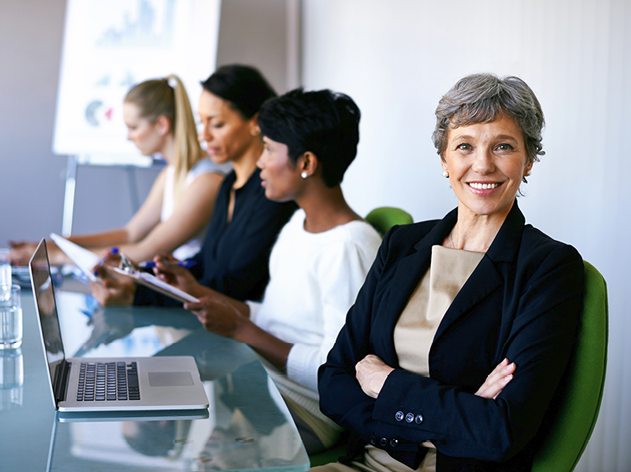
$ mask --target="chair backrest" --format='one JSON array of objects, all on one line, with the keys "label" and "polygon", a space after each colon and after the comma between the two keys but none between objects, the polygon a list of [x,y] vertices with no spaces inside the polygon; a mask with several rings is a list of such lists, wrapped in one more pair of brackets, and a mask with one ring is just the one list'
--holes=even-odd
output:
[{"label": "chair backrest", "polygon": [[366,217],[366,221],[374,227],[381,235],[383,237],[385,234],[392,226],[413,223],[413,220],[410,214],[399,208],[391,207],[380,207],[371,211]]},{"label": "chair backrest", "polygon": [[578,335],[576,347],[565,374],[565,394],[559,405],[558,413],[551,423],[551,428],[535,457],[532,472],[568,472],[574,470],[590,438],[597,419],[601,403],[606,371],[608,332],[608,303],[606,282],[600,273],[588,262],[584,261],[585,271],[585,286],[584,303]]}]

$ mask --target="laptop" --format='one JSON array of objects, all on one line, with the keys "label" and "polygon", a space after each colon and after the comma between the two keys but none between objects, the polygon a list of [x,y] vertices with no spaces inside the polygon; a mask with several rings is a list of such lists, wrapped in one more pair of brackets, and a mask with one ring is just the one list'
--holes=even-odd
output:
[{"label": "laptop", "polygon": [[209,404],[194,358],[190,356],[115,358],[69,358],[65,356],[45,240],[43,238],[28,264],[42,341],[47,362],[51,391],[56,408],[62,412],[145,411],[205,409]]}]

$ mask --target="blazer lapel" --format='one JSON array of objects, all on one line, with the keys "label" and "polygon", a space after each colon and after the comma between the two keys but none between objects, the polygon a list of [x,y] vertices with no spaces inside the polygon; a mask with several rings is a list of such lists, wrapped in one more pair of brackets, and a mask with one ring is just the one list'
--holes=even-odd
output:
[{"label": "blazer lapel", "polygon": [[453,227],[457,219],[457,210],[453,210],[442,220],[437,223],[419,242],[414,245],[415,252],[401,259],[391,282],[391,288],[387,304],[387,312],[384,318],[388,324],[381,333],[388,333],[383,340],[386,344],[384,352],[388,353],[392,358],[383,360],[389,365],[398,365],[394,343],[393,333],[395,326],[411,295],[429,267],[431,259],[431,247],[436,244],[440,245],[446,236]]},{"label": "blazer lapel", "polygon": [[504,284],[504,277],[498,270],[498,265],[503,262],[511,262],[516,259],[521,240],[525,220],[515,200],[512,208],[489,249],[467,281],[457,295],[443,318],[434,337],[432,349],[448,329],[460,318],[470,312],[473,307],[494,291]]},{"label": "blazer lapel", "polygon": [[436,345],[442,335],[459,319],[470,311],[472,307],[478,304],[487,296],[503,284],[503,279],[497,271],[492,261],[485,256],[480,262],[468,280],[459,292],[442,319],[434,337],[433,346]]}]

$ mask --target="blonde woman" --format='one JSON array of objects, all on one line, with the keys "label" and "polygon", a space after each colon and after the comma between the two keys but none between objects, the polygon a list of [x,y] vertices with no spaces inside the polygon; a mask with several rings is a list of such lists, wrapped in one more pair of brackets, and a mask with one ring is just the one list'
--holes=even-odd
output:
[{"label": "blonde woman", "polygon": [[[214,163],[201,148],[198,139],[195,122],[185,88],[177,76],[171,75],[163,79],[148,80],[133,87],[126,95],[123,106],[123,117],[128,130],[128,137],[143,155],[161,154],[167,163],[156,179],[143,205],[124,227],[105,232],[69,237],[72,241],[100,255],[115,245],[132,260],[137,262],[151,259],[157,254],[163,252],[173,252],[178,259],[184,259],[192,256],[199,251],[206,227],[213,213],[215,200],[224,175],[231,169],[230,165]],[[26,264],[35,248],[35,243],[20,242],[12,244],[11,258],[14,264]],[[71,261],[53,244],[48,245],[52,264],[63,264]]]}]

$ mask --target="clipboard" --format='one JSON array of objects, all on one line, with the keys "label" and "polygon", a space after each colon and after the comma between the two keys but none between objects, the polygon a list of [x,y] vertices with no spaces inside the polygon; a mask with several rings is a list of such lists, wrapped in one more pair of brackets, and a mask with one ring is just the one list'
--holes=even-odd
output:
[{"label": "clipboard", "polygon": [[129,268],[125,269],[118,267],[108,266],[104,266],[108,271],[112,271],[121,276],[126,277],[132,280],[137,284],[147,287],[162,294],[170,297],[183,303],[190,302],[196,303],[200,300],[174,286],[167,283],[150,273],[137,271]]},{"label": "clipboard", "polygon": [[[163,281],[151,273],[138,271],[131,267],[123,268],[104,265],[107,270],[116,274],[130,279],[139,285],[142,285],[160,293],[183,303],[188,302],[198,303],[199,299]],[[51,233],[50,237],[57,245],[84,273],[91,281],[99,283],[99,279],[93,274],[92,269],[102,261],[97,255],[82,247],[55,233]]]}]

